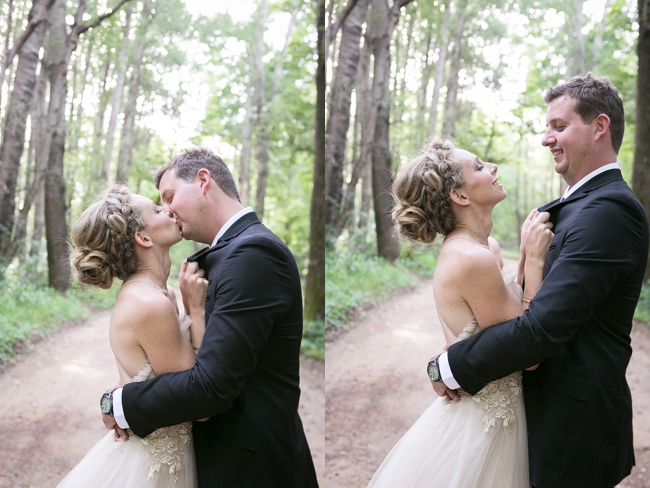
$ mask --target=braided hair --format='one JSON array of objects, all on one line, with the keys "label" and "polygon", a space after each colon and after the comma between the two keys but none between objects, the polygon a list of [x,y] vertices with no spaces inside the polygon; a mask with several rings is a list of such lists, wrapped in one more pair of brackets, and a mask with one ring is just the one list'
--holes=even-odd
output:
[{"label": "braided hair", "polygon": [[114,278],[124,280],[138,270],[139,262],[135,249],[135,236],[138,231],[145,229],[145,224],[141,208],[131,203],[132,192],[126,185],[116,184],[102,193],[99,198],[82,213],[73,227],[71,235],[75,250],[71,259],[79,281],[106,289],[110,288]]},{"label": "braided hair", "polygon": [[451,139],[435,139],[426,142],[422,152],[399,170],[392,187],[395,204],[392,215],[396,230],[410,240],[425,243],[432,243],[438,234],[447,235],[455,229],[456,219],[451,203],[450,194],[452,190],[463,186],[462,165],[452,160],[450,154],[456,147]]}]

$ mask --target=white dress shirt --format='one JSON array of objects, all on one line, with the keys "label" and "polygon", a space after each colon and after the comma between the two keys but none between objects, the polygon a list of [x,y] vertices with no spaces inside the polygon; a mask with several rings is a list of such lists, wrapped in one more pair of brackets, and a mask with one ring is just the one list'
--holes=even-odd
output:
[{"label": "white dress shirt", "polygon": [[[118,426],[125,430],[130,427],[125,417],[122,402],[122,394],[123,388],[118,388],[113,393],[113,405],[114,417]],[[221,228],[215,237],[210,247],[214,247],[218,241],[234,223],[247,214],[253,212],[251,206],[244,208],[231,217]]]},{"label": "white dress shirt", "polygon": [[[447,352],[445,352],[439,357],[438,362],[441,377],[446,386],[451,389],[458,389],[460,386],[454,377],[450,367]],[[591,172],[580,180],[574,185],[567,188],[562,198],[562,200],[567,198],[578,189],[591,179],[600,174],[606,171],[619,168],[618,162],[614,162],[605,165]]]}]

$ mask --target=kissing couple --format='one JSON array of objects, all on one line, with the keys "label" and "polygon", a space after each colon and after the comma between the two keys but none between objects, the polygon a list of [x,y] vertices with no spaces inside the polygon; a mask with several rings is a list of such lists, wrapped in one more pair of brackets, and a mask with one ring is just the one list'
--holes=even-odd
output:
[{"label": "kissing couple", "polygon": [[[120,383],[103,394],[100,403],[108,432],[58,486],[63,487],[159,488],[260,487],[294,488],[317,487],[316,474],[298,410],[299,396],[299,359],[303,320],[300,276],[293,255],[284,243],[261,223],[250,207],[243,207],[231,172],[218,155],[199,147],[180,153],[160,168],[154,178],[161,197],[162,207],[118,184],[108,189],[82,213],[71,232],[75,251],[71,258],[80,282],[108,289],[115,278],[123,281],[110,319],[110,342],[118,367]],[[178,307],[173,289],[167,285],[171,264],[169,249],[183,238],[209,245],[183,262],[179,278],[182,307]]]}]

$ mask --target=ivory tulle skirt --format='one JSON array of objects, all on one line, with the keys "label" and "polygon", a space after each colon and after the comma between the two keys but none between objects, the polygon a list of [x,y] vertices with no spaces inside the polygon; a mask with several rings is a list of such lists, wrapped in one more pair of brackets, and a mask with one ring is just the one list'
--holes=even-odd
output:
[{"label": "ivory tulle skirt", "polygon": [[521,390],[520,373],[516,374],[490,384],[475,397],[463,393],[461,402],[455,403],[439,398],[425,411],[388,454],[368,486],[373,488],[530,488],[529,479],[526,421]]},{"label": "ivory tulle skirt", "polygon": [[198,488],[196,472],[194,448],[191,436],[191,423],[159,429],[143,440],[132,434],[128,441],[115,441],[112,431],[102,438],[85,456],[82,460],[64,479],[57,488]]}]

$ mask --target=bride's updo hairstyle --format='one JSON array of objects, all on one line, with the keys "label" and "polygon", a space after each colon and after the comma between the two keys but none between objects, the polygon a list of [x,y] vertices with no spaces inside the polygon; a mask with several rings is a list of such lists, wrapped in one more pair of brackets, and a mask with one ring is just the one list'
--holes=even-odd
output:
[{"label": "bride's updo hairstyle", "polygon": [[464,184],[462,176],[462,165],[449,158],[456,146],[451,139],[436,139],[427,141],[419,154],[399,170],[392,186],[395,203],[392,215],[397,231],[411,240],[423,243],[432,243],[439,234],[446,236],[455,229],[456,218],[451,205],[450,192]]},{"label": "bride's updo hairstyle", "polygon": [[115,277],[123,281],[138,269],[139,262],[135,249],[135,234],[145,228],[142,210],[131,202],[132,193],[126,185],[116,184],[102,193],[99,198],[82,213],[73,227],[71,235],[75,250],[71,258],[78,280],[83,283],[106,289],[110,288]]}]

